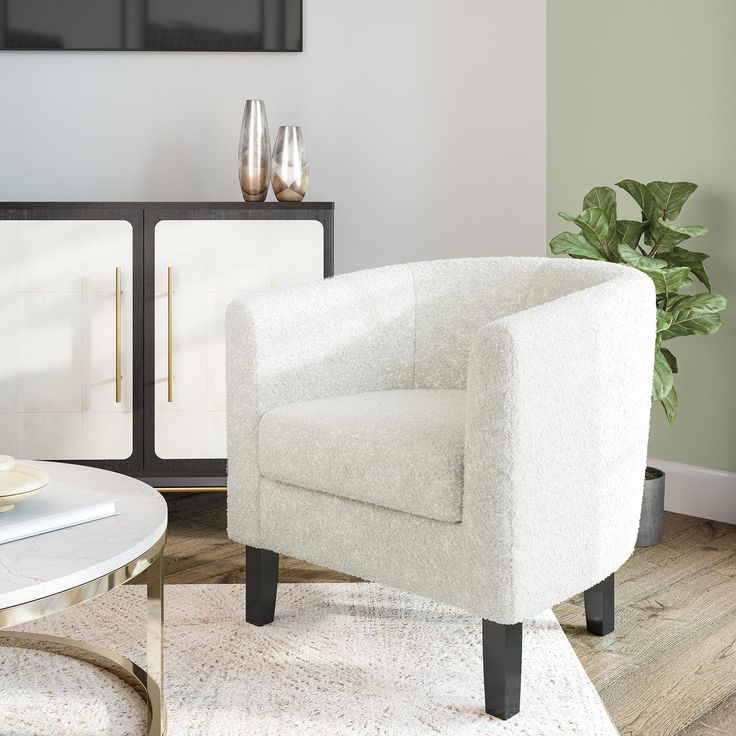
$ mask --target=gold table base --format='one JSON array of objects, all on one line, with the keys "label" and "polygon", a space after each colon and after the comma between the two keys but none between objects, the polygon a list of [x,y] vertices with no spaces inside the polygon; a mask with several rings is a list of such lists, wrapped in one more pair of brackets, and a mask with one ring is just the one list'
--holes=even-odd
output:
[{"label": "gold table base", "polygon": [[165,736],[167,731],[167,717],[163,686],[163,553],[165,541],[165,533],[153,547],[137,559],[107,575],[71,589],[33,601],[0,610],[0,629],[18,625],[60,611],[109,591],[147,570],[147,671],[128,659],[101,647],[64,637],[15,631],[0,631],[0,646],[21,647],[61,654],[90,663],[107,670],[132,687],[144,698],[148,707],[148,736]]}]

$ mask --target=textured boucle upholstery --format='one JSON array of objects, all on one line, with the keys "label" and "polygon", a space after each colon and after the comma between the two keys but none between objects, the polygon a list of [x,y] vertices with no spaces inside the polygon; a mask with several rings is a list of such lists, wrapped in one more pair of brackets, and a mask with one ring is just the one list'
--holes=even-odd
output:
[{"label": "textured boucle upholstery", "polygon": [[[254,296],[231,305],[228,315],[228,530],[235,541],[280,552],[457,605],[499,623],[514,623],[596,584],[620,566],[631,553],[636,537],[646,456],[655,329],[654,288],[649,278],[629,267],[583,261],[536,258],[486,258],[411,264],[340,276],[325,282]],[[418,479],[427,477],[427,468],[409,469],[403,460],[414,442],[442,430],[424,428],[398,411],[396,421],[405,427],[404,448],[381,453],[386,469],[359,470],[391,430],[377,416],[375,392],[420,393],[466,389],[461,494],[448,476],[445,492],[429,480],[423,497]],[[372,419],[358,430],[350,419],[343,435],[327,416],[350,399]],[[373,448],[360,441],[360,433],[375,440]],[[457,459],[449,443],[443,457]],[[446,433],[458,418],[450,412]],[[279,433],[290,432],[295,447]]]},{"label": "textured boucle upholstery", "polygon": [[387,268],[371,272],[363,272],[291,289],[263,293],[234,303],[228,308],[226,340],[227,357],[228,461],[228,522],[233,538],[257,537],[259,533],[259,508],[258,423],[262,414],[279,405],[329,396],[377,390],[408,388],[413,386],[413,330],[414,308],[412,279],[409,271]]},{"label": "textured boucle upholstery", "polygon": [[362,393],[284,405],[267,412],[261,419],[259,434],[259,464],[262,475],[271,480],[320,491],[438,520],[457,522],[461,520],[465,431],[465,390],[410,389]]},{"label": "textured boucle upholstery", "polygon": [[500,259],[493,269],[479,268],[476,259],[460,259],[456,260],[409,264],[415,284],[416,317],[414,382],[417,387],[432,388],[465,388],[467,365],[471,342],[476,332],[488,322],[525,307],[535,269],[521,268],[516,259]]}]

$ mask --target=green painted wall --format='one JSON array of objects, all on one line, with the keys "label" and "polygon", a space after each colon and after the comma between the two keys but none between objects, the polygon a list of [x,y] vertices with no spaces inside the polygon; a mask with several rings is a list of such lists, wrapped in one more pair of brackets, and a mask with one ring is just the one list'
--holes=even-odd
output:
[{"label": "green painted wall", "polygon": [[[679,360],[680,414],[674,427],[668,425],[659,406],[653,409],[650,457],[736,471],[736,43],[732,40],[736,22],[736,0],[548,0],[548,236],[568,228],[555,214],[559,210],[579,212],[584,194],[595,185],[611,185],[624,178],[693,181],[701,186],[684,208],[681,223],[708,225],[710,234],[693,242],[693,249],[710,252],[709,271],[713,287],[731,300],[720,332],[712,336],[674,339],[669,345]],[[638,215],[635,205],[623,211],[634,220]],[[618,203],[627,202],[628,196],[622,191]]]}]

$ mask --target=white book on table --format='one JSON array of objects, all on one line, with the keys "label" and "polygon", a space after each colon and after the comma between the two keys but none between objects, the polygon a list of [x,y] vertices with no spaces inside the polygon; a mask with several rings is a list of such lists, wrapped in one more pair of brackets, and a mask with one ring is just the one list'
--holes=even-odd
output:
[{"label": "white book on table", "polygon": [[19,540],[117,515],[116,505],[117,497],[106,492],[74,487],[54,482],[50,487],[42,489],[38,496],[18,504],[15,508],[10,511],[0,514],[0,544]]}]

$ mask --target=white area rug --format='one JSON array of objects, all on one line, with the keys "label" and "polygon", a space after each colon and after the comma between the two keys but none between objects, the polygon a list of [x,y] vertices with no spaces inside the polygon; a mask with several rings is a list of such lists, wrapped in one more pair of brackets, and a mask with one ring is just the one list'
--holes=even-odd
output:
[{"label": "white area rug", "polygon": [[[443,604],[370,584],[281,584],[275,624],[257,629],[244,623],[243,585],[169,586],[166,590],[166,682],[170,736],[324,736],[382,734],[411,736],[419,734],[553,736],[615,736],[617,732],[551,611],[525,624],[521,714],[506,723],[484,714],[480,620]],[[2,647],[0,651],[0,735],[5,736],[102,736],[135,736],[145,732],[145,708],[140,697],[109,674],[64,656]],[[130,585],[70,610],[22,627],[25,631],[43,631],[101,644],[144,663],[144,588]]]}]

